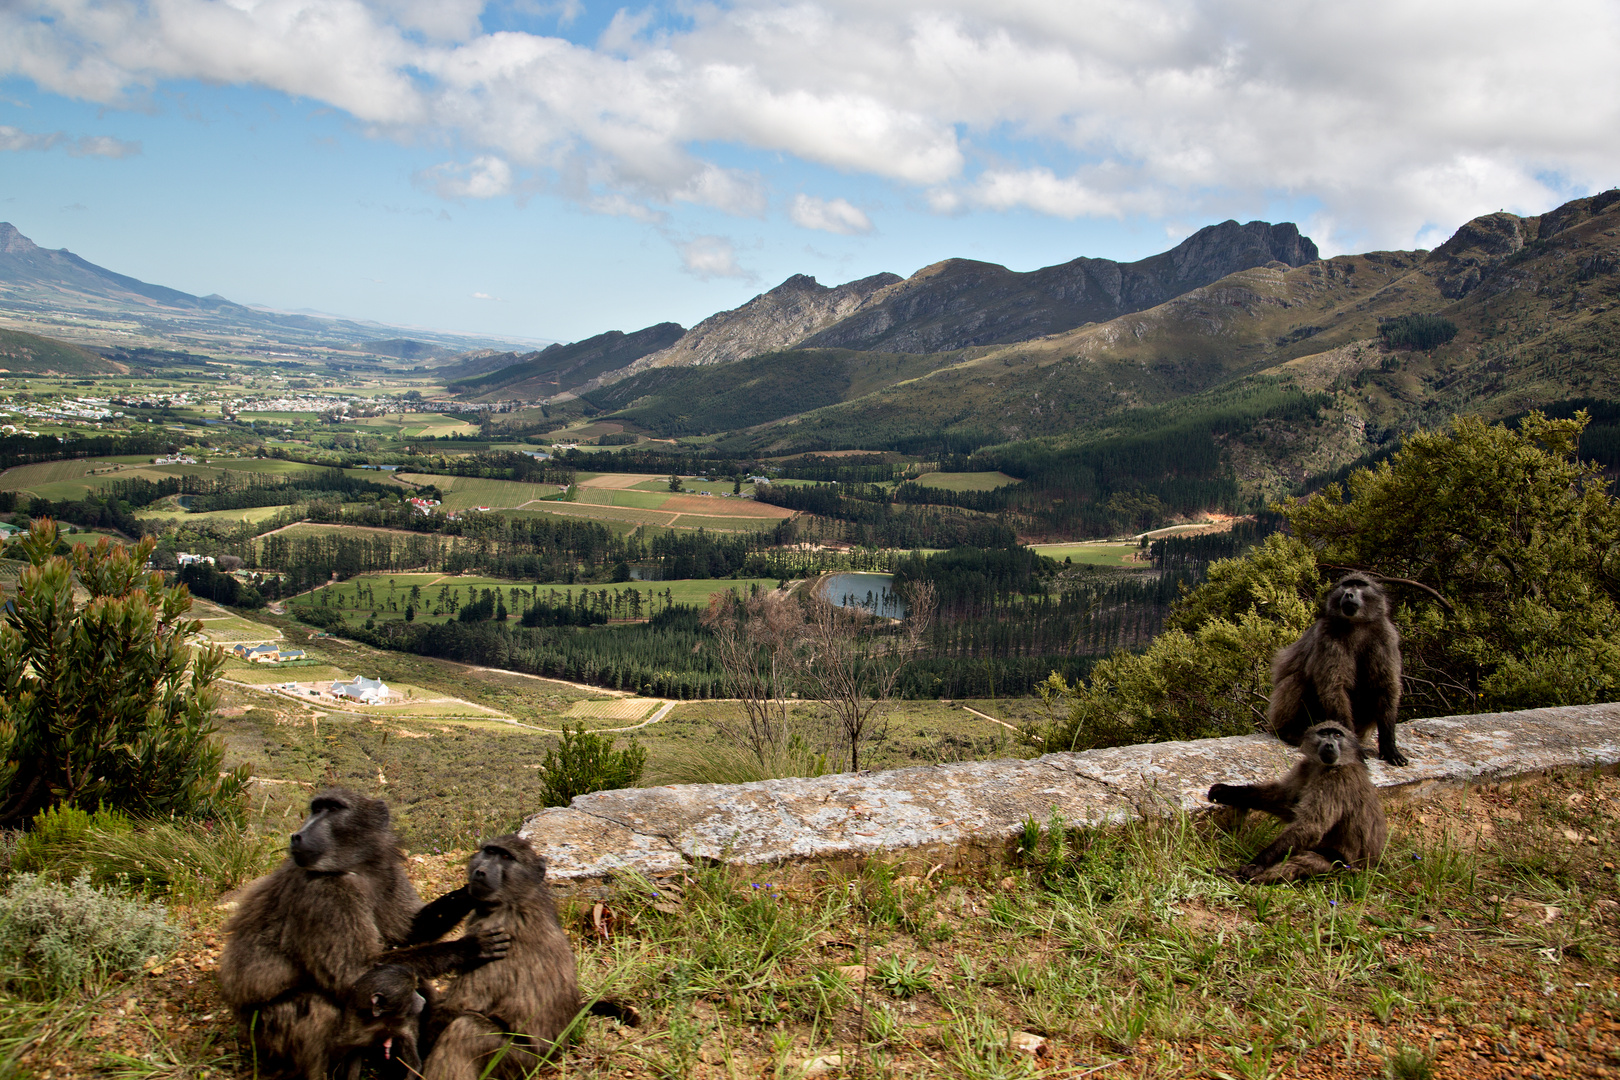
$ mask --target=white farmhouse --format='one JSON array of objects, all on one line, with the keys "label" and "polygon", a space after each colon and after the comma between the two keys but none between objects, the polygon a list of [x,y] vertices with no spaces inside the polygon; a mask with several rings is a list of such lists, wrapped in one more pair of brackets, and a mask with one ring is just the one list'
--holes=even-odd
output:
[{"label": "white farmhouse", "polygon": [[334,696],[346,698],[366,704],[375,704],[386,700],[390,695],[390,691],[381,680],[357,676],[351,682],[336,681],[331,684],[330,691]]}]

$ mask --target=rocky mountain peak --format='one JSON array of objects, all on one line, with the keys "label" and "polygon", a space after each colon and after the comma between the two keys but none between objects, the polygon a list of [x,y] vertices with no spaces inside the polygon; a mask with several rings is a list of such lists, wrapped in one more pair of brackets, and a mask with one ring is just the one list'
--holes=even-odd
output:
[{"label": "rocky mountain peak", "polygon": [[39,250],[36,244],[22,234],[10,222],[0,222],[0,254],[15,255],[28,255]]}]

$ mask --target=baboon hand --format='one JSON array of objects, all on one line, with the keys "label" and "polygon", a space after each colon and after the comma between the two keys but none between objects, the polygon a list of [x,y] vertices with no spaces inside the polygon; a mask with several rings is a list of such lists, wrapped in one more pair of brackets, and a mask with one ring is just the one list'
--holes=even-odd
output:
[{"label": "baboon hand", "polygon": [[1206,796],[1208,802],[1232,805],[1230,793],[1233,789],[1231,785],[1218,783],[1210,787]]},{"label": "baboon hand", "polygon": [[511,936],[508,931],[498,928],[482,928],[462,939],[478,950],[475,958],[481,961],[499,960],[507,955],[510,948]]},{"label": "baboon hand", "polygon": [[1406,766],[1410,764],[1410,760],[1396,747],[1392,746],[1386,749],[1381,748],[1379,757],[1392,766]]}]

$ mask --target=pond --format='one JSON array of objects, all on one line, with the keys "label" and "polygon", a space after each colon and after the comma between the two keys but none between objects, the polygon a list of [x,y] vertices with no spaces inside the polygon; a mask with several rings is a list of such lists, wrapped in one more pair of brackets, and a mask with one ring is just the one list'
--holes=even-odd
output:
[{"label": "pond", "polygon": [[872,573],[838,573],[823,579],[820,591],[834,604],[844,607],[861,607],[878,615],[891,618],[904,618],[907,609],[904,600],[891,591],[892,575]]}]

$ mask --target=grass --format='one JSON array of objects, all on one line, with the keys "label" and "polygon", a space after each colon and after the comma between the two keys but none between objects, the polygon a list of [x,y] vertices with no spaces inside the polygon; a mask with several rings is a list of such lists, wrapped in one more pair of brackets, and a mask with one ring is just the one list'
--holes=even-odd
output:
[{"label": "grass", "polygon": [[1108,542],[1030,545],[1033,551],[1061,562],[1067,560],[1080,564],[1114,567],[1122,566],[1140,568],[1148,565],[1134,557],[1143,551],[1136,541],[1118,542]]},{"label": "grass", "polygon": [[923,474],[915,482],[921,486],[953,491],[987,491],[1021,482],[1016,478],[997,471],[991,472],[952,473],[934,472]]},{"label": "grass", "polygon": [[[1563,1077],[1611,1075],[1620,1062],[1620,951],[1614,932],[1620,901],[1620,777],[1584,774],[1444,793],[1428,802],[1391,804],[1391,848],[1378,869],[1290,887],[1254,888],[1217,877],[1275,836],[1275,825],[1256,821],[1234,834],[1179,816],[1085,831],[1032,820],[1016,847],[984,859],[937,853],[765,868],[694,865],[653,882],[630,875],[561,900],[561,918],[579,959],[582,986],[637,1005],[645,1020],[633,1030],[593,1019],[556,1073],[573,1077],[798,1077],[811,1059],[839,1055],[843,1074],[876,1077]],[[312,786],[342,782],[389,799],[404,837],[412,878],[425,896],[452,888],[470,844],[515,825],[535,803],[537,764],[551,740],[519,729],[397,720],[307,719],[262,708],[225,721],[231,763],[250,760],[258,777],[292,782],[254,784],[252,832],[282,838],[295,827]],[[214,985],[224,898],[212,889],[175,909],[186,935],[176,954],[127,982],[94,982],[41,1008],[21,996],[0,997],[0,1056],[16,1055],[20,1075],[248,1076]],[[1014,1048],[1012,1034],[1045,1040],[1035,1054]]]},{"label": "grass", "polygon": [[537,499],[553,498],[559,494],[559,486],[550,484],[533,484],[494,479],[407,473],[395,474],[399,480],[419,484],[434,484],[441,492],[441,509],[446,511],[470,509],[479,506],[488,506],[492,508],[516,508]]}]

